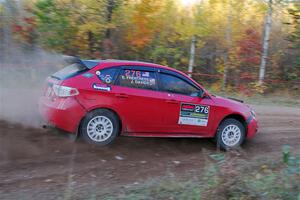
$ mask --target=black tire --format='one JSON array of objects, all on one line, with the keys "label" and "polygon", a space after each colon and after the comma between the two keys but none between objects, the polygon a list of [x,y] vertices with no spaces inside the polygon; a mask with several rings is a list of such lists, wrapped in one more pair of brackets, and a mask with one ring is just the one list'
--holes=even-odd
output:
[{"label": "black tire", "polygon": [[119,134],[120,128],[119,120],[117,116],[112,112],[106,109],[98,109],[93,111],[92,111],[86,115],[81,124],[79,131],[80,135],[83,139],[89,143],[98,145],[102,146],[107,145],[113,142],[117,135]]},{"label": "black tire", "polygon": [[[244,142],[245,138],[245,128],[241,122],[235,119],[229,118],[222,121],[217,130],[216,137],[215,135],[215,140],[217,144],[217,147],[226,150],[237,148]],[[232,145],[229,144],[231,143]]]}]

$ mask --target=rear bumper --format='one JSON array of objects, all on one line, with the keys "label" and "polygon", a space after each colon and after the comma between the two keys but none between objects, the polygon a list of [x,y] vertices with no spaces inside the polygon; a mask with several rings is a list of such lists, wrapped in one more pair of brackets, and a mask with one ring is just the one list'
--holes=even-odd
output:
[{"label": "rear bumper", "polygon": [[258,123],[256,119],[254,118],[252,118],[247,124],[247,139],[249,139],[253,137],[254,137],[258,130]]},{"label": "rear bumper", "polygon": [[80,105],[74,97],[63,98],[59,98],[55,100],[52,100],[46,97],[41,97],[39,101],[39,107],[40,113],[44,120],[48,122],[48,123],[66,131],[69,132],[75,133],[80,122],[80,120],[84,117],[86,112],[84,108]]}]

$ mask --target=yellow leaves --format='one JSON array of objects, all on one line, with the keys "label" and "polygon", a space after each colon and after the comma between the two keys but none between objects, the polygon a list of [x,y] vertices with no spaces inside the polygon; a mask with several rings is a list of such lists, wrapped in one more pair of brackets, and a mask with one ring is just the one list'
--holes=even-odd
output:
[{"label": "yellow leaves", "polygon": [[211,86],[210,90],[213,92],[219,92],[223,89],[222,88],[223,83],[220,81],[216,81],[218,82],[213,83]]},{"label": "yellow leaves", "polygon": [[142,49],[143,48],[153,39],[154,35],[158,30],[160,24],[158,19],[159,15],[158,14],[161,8],[159,0],[142,0],[134,5],[130,19],[132,23],[127,27],[127,35],[126,40],[138,49]]},{"label": "yellow leaves", "polygon": [[0,4],[0,13],[1,15],[4,11],[4,5],[2,4]]},{"label": "yellow leaves", "polygon": [[185,57],[181,57],[180,60],[180,61],[183,65],[187,65],[189,60],[187,60],[189,59]]},{"label": "yellow leaves", "polygon": [[165,60],[161,61],[159,64],[166,66],[168,66],[168,62]]},{"label": "yellow leaves", "polygon": [[106,27],[105,25],[97,23],[98,22],[88,22],[90,23],[79,25],[78,28],[78,34],[76,35],[80,35],[84,34],[83,35],[88,32],[91,32],[97,34],[101,33],[101,31],[103,31]]},{"label": "yellow leaves", "polygon": [[264,94],[265,90],[266,92],[267,86],[263,84],[259,84],[258,82],[253,82],[255,83],[251,83],[250,86],[253,91],[260,94]]},{"label": "yellow leaves", "polygon": [[263,176],[259,173],[258,172],[255,176],[256,179],[261,179],[262,177]]},{"label": "yellow leaves", "polygon": [[261,166],[261,169],[264,170],[268,169],[268,166],[264,164],[264,165]]}]

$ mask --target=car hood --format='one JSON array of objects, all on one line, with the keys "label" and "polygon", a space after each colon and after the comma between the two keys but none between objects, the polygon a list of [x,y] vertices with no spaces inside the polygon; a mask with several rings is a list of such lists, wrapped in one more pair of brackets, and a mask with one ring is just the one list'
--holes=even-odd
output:
[{"label": "car hood", "polygon": [[215,103],[220,106],[225,107],[232,109],[236,109],[241,111],[246,112],[250,111],[250,107],[241,100],[236,99],[232,98],[227,98],[219,96],[214,96],[212,97]]}]

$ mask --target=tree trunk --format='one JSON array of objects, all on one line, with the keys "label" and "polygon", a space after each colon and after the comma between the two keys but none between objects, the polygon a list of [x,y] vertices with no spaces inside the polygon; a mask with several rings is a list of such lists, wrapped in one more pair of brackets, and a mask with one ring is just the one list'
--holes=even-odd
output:
[{"label": "tree trunk", "polygon": [[223,82],[223,89],[222,87],[223,92],[226,92],[227,82],[228,77],[229,59],[229,53],[231,49],[232,43],[232,18],[231,5],[231,1],[229,1],[228,4],[227,24],[225,35],[226,43],[226,48],[223,59],[224,59],[224,65]]},{"label": "tree trunk", "polygon": [[268,5],[268,12],[266,17],[266,21],[264,27],[264,33],[263,46],[263,50],[261,58],[260,68],[259,73],[259,85],[262,85],[264,81],[265,77],[265,70],[268,56],[269,46],[269,42],[270,34],[272,19],[272,0],[269,0]]},{"label": "tree trunk", "polygon": [[223,56],[224,64],[223,80],[223,86],[222,91],[225,92],[226,92],[227,81],[228,65],[228,52],[226,51]]},{"label": "tree trunk", "polygon": [[94,45],[95,41],[94,43],[94,37],[92,32],[90,31],[89,30],[87,34],[88,36],[88,44],[90,56],[94,57],[93,56],[94,52]]},{"label": "tree trunk", "polygon": [[115,0],[107,0],[107,8],[106,6],[107,13],[106,18],[106,22],[109,26],[106,30],[105,34],[105,38],[103,41],[103,45],[102,43],[103,49],[103,58],[108,59],[113,57],[113,46],[114,48],[111,38],[111,30],[110,25],[112,21],[112,17],[114,9],[116,5],[116,4]]},{"label": "tree trunk", "polygon": [[188,70],[188,73],[189,77],[192,77],[194,63],[195,51],[195,47],[196,39],[194,35],[192,38],[191,44],[190,55]]},{"label": "tree trunk", "polygon": [[[107,23],[111,23],[112,19],[113,9],[114,9],[116,4],[115,1],[116,0],[108,0],[107,3],[107,15],[106,19]],[[108,39],[110,39],[111,33],[111,29],[109,28],[108,27],[105,34],[105,38]]]}]

